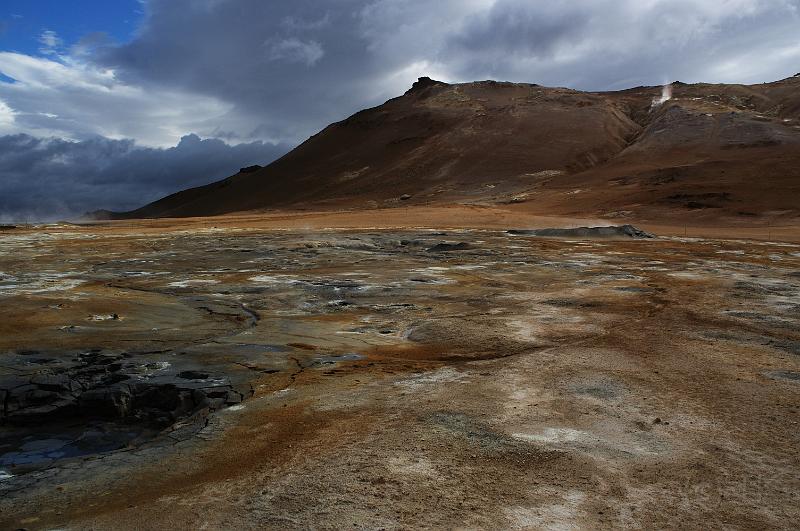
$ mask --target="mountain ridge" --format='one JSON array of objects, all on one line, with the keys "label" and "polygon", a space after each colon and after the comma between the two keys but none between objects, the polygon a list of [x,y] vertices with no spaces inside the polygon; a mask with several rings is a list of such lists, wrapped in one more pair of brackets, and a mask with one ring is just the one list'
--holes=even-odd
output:
[{"label": "mountain ridge", "polygon": [[111,219],[207,216],[272,209],[366,209],[402,205],[462,203],[511,205],[544,214],[656,217],[682,216],[697,217],[798,216],[792,197],[798,197],[800,182],[800,75],[760,85],[671,83],[671,98],[662,101],[663,86],[639,87],[609,92],[588,92],[533,84],[490,81],[450,84],[422,77],[405,94],[331,124],[270,165],[202,186],[177,192],[133,211],[121,213],[98,211],[93,217]]}]

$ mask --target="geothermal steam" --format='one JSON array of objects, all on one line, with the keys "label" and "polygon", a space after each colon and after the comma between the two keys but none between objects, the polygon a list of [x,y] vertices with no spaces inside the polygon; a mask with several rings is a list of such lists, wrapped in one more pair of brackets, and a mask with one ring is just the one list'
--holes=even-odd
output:
[{"label": "geothermal steam", "polygon": [[661,105],[672,98],[672,84],[667,84],[662,87],[662,92],[660,98],[654,98],[651,105],[651,108],[655,108]]}]

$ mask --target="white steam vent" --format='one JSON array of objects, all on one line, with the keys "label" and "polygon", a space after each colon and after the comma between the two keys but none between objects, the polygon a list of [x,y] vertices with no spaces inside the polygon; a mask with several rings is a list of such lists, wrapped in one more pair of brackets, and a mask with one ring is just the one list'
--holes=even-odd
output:
[{"label": "white steam vent", "polygon": [[655,108],[661,105],[672,98],[672,84],[667,84],[662,87],[662,92],[660,98],[654,98],[651,105],[651,108]]}]

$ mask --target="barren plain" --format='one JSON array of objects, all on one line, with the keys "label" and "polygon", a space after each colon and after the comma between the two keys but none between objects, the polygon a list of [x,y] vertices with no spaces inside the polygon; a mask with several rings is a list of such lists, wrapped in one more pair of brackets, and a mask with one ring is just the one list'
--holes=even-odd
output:
[{"label": "barren plain", "polygon": [[712,230],[713,238],[657,234],[655,238],[551,238],[509,233],[507,229],[558,226],[556,219],[522,220],[502,212],[466,211],[452,223],[430,223],[432,213],[405,211],[404,229],[391,226],[390,215],[359,222],[347,217],[223,218],[200,220],[162,220],[11,228],[0,232],[0,392],[4,435],[0,449],[0,527],[33,529],[550,528],[791,528],[800,518],[800,247],[788,237],[741,239]]}]

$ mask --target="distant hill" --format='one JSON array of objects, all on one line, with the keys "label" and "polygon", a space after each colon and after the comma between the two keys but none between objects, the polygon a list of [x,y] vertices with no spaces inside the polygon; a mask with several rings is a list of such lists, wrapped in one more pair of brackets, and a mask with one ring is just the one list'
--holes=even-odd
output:
[{"label": "distant hill", "polygon": [[760,216],[797,217],[800,208],[800,74],[781,81],[757,85],[671,84],[671,99],[661,98],[669,90],[661,87],[639,87],[623,91],[595,93],[527,84],[486,81],[451,85],[422,77],[404,95],[330,125],[283,157],[265,167],[246,168],[227,179],[173,194],[129,213],[99,211],[94,215],[105,219],[204,216],[265,209],[357,209],[404,205],[453,203],[506,204],[544,214],[573,214],[615,217],[741,217]]}]

